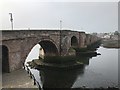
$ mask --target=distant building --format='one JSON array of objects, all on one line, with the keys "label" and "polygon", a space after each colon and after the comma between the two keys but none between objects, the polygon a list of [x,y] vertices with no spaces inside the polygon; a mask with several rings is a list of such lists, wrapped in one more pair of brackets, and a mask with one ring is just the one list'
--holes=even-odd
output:
[{"label": "distant building", "polygon": [[104,35],[103,38],[108,39],[110,39],[110,35],[108,34],[106,35]]},{"label": "distant building", "polygon": [[[116,40],[120,40],[120,34],[117,32],[112,32],[108,33],[97,33],[98,38],[99,37],[105,39],[109,39]],[[96,34],[96,33],[92,33],[95,34]],[[117,34],[116,35],[116,33],[117,33]]]},{"label": "distant building", "polygon": [[120,40],[118,35],[111,35],[111,39],[116,40]]}]

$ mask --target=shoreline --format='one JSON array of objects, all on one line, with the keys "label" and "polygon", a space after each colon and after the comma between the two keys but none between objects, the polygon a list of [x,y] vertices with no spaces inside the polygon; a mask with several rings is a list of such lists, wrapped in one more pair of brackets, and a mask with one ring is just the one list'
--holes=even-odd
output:
[{"label": "shoreline", "polygon": [[30,77],[28,73],[27,75],[27,73],[24,69],[20,69],[13,72],[9,73],[3,73],[2,78],[2,86],[3,90],[5,88],[13,89],[12,88],[14,89],[15,88],[32,88],[33,90],[37,90],[38,88],[35,84],[34,86],[34,82]]},{"label": "shoreline", "polygon": [[107,48],[114,48],[119,49],[120,47],[120,40],[115,40],[107,39],[109,40],[104,40],[102,41],[102,45],[100,46]]}]

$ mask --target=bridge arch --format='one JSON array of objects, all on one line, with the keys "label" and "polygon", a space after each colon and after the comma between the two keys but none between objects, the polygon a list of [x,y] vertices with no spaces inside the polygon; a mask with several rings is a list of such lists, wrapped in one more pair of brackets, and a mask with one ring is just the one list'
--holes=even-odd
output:
[{"label": "bridge arch", "polygon": [[[33,60],[34,59],[38,59],[39,55],[43,60],[44,56],[54,56],[59,55],[59,50],[57,46],[54,42],[55,41],[53,41],[50,39],[41,39],[40,42],[38,38],[35,42],[37,42],[31,45],[32,46],[28,51],[26,54],[25,61],[22,63],[25,64],[28,62]],[[41,48],[42,46],[42,50],[41,52]],[[42,54],[40,53],[43,52]],[[43,57],[42,55],[43,53]]]},{"label": "bridge arch", "polygon": [[78,40],[76,36],[72,36],[71,39],[71,46],[73,47],[77,47],[78,45]]},{"label": "bridge arch", "polygon": [[43,48],[45,55],[46,56],[55,56],[59,54],[58,51],[58,49],[55,43],[50,40],[41,40],[39,43],[42,48]]},{"label": "bridge arch", "polygon": [[[59,48],[58,50],[59,47],[55,44],[57,43],[53,43],[55,42],[51,39],[49,38],[40,39],[42,38],[35,38],[37,39],[33,39],[33,43],[31,40],[32,43],[27,43],[27,44],[29,48],[25,51],[23,51],[23,55],[26,56],[22,59],[24,60],[23,63],[25,63],[27,58],[32,51],[33,49],[36,45],[40,45],[41,48],[42,46],[44,53],[44,55],[47,56],[52,56],[50,55],[54,56],[55,55],[59,55]],[[39,52],[39,56],[40,54],[40,48],[38,48]],[[27,51],[27,52],[26,53],[26,51]],[[29,59],[30,59],[30,58],[29,57]]]},{"label": "bridge arch", "polygon": [[2,73],[6,73],[10,72],[9,61],[9,50],[7,46],[5,45],[0,45],[0,49],[3,49],[1,50],[2,52]]}]

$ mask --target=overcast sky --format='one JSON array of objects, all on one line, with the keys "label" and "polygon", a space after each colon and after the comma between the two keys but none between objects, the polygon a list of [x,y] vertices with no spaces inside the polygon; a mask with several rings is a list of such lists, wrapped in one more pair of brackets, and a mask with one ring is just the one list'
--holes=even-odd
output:
[{"label": "overcast sky", "polygon": [[[118,2],[77,2],[79,1],[73,2],[50,2],[42,2],[39,0],[22,0],[18,1],[12,0],[3,0],[2,3],[2,8],[1,6],[2,11],[0,15],[2,21],[0,25],[0,29],[9,29],[11,28],[10,23],[10,17],[9,13],[11,12],[13,14],[14,28],[15,29],[24,29],[22,28],[29,29],[34,29],[49,28],[59,29],[60,25],[60,20],[62,20],[62,29],[67,29],[78,30],[88,32],[113,32],[116,30],[118,30]],[[116,0],[111,0],[114,1]]]}]

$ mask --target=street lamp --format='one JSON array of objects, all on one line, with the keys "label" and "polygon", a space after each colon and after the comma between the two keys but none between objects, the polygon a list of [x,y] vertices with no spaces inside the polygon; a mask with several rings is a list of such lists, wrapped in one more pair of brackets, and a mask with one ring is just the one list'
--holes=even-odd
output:
[{"label": "street lamp", "polygon": [[12,13],[9,13],[10,17],[11,24],[11,28],[13,31],[13,20]]},{"label": "street lamp", "polygon": [[62,50],[61,45],[62,41],[61,40],[62,34],[61,36],[62,32],[62,20],[60,20],[60,57],[61,55],[61,50],[62,52],[61,48]]},{"label": "street lamp", "polygon": [[60,30],[62,30],[62,20],[60,20]]}]

